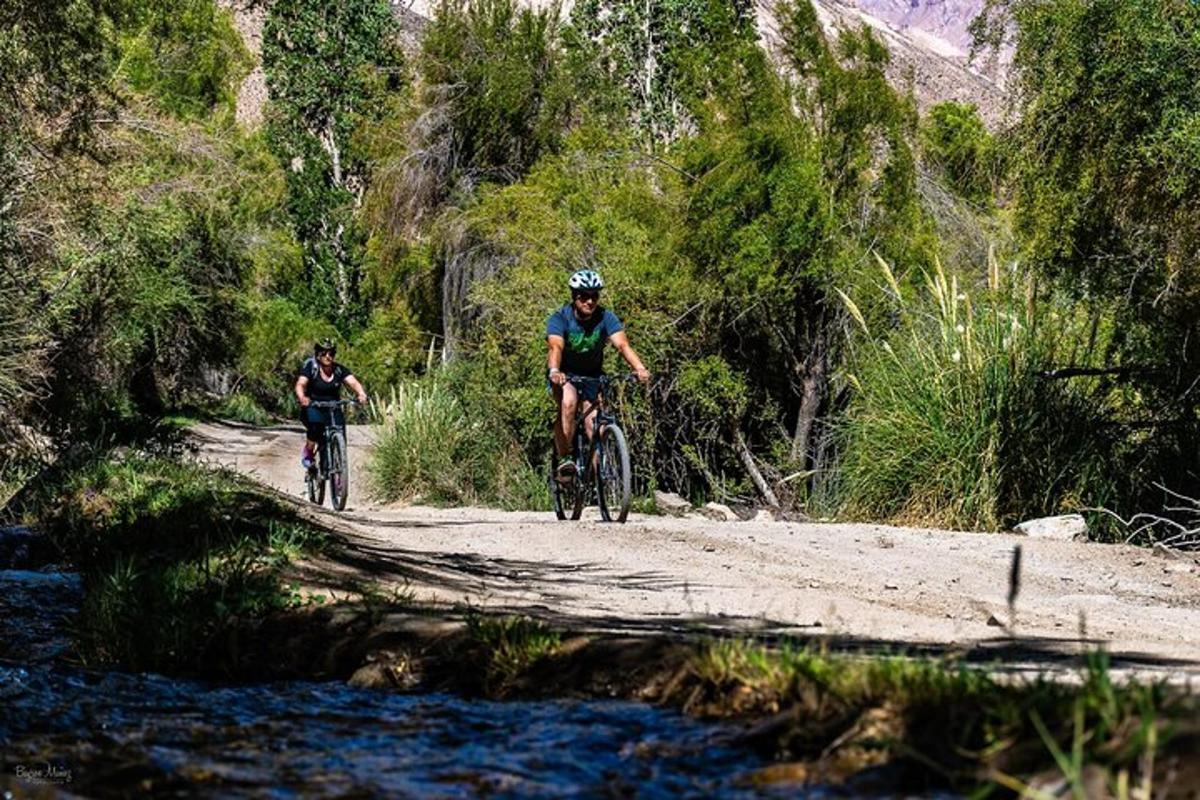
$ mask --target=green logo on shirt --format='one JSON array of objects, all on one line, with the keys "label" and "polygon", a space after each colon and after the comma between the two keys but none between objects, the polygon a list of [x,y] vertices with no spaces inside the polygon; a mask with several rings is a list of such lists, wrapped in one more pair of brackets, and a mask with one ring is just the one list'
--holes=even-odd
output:
[{"label": "green logo on shirt", "polygon": [[601,328],[597,327],[590,333],[586,333],[582,331],[574,332],[570,332],[568,336],[568,351],[575,353],[584,354],[589,353],[600,344]]}]

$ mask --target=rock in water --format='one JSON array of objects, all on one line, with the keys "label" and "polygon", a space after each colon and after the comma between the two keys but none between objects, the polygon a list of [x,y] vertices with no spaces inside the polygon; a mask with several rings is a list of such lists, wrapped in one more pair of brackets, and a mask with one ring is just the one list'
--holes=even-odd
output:
[{"label": "rock in water", "polygon": [[1078,514],[1063,515],[1029,520],[1021,523],[1014,528],[1015,532],[1033,538],[1067,541],[1087,538],[1087,525],[1083,517]]}]

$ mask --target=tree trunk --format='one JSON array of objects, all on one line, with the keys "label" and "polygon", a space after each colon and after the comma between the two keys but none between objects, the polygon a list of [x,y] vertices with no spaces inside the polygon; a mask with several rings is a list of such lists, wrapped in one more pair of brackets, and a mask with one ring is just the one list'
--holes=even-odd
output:
[{"label": "tree trunk", "polygon": [[823,336],[817,336],[803,366],[802,395],[790,454],[793,461],[799,463],[800,468],[807,468],[812,450],[813,430],[827,391],[827,360]]},{"label": "tree trunk", "polygon": [[760,494],[770,507],[777,509],[781,506],[777,497],[755,462],[752,454],[740,430],[734,429],[734,444],[740,459],[755,486]]}]

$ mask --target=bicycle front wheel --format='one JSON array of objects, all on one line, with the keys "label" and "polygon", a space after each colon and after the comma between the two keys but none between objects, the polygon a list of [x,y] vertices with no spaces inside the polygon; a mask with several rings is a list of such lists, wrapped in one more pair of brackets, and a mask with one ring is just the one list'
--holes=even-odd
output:
[{"label": "bicycle front wheel", "polygon": [[602,519],[607,522],[614,521],[624,523],[627,517],[632,497],[630,457],[624,433],[615,423],[605,426],[601,435],[601,445],[596,479],[597,483],[597,492]]},{"label": "bicycle front wheel", "polygon": [[349,474],[349,464],[344,435],[341,431],[335,431],[330,438],[330,468],[329,472],[331,496],[331,503],[334,509],[339,511],[344,510],[348,496],[350,479]]},{"label": "bicycle front wheel", "polygon": [[548,482],[555,514],[558,520],[579,520],[582,514],[584,500],[580,480],[577,476],[568,482],[559,481],[557,477],[557,460],[552,447],[549,462],[549,477]]}]

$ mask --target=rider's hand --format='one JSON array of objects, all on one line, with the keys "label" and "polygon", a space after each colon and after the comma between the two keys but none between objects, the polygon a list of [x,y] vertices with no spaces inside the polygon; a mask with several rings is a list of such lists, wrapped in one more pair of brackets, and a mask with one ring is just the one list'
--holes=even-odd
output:
[{"label": "rider's hand", "polygon": [[650,371],[644,367],[635,370],[635,375],[642,384],[648,385],[651,377]]},{"label": "rider's hand", "polygon": [[311,399],[307,396],[302,396],[298,398],[300,406],[303,408],[307,408],[311,403]]},{"label": "rider's hand", "polygon": [[567,382],[568,378],[566,374],[560,371],[554,371],[549,374],[549,379],[551,383],[557,386],[562,386]]},{"label": "rider's hand", "polygon": [[357,400],[360,405],[366,405],[368,401],[368,396],[364,393],[357,394]]}]

